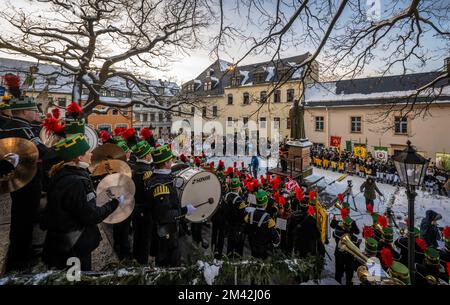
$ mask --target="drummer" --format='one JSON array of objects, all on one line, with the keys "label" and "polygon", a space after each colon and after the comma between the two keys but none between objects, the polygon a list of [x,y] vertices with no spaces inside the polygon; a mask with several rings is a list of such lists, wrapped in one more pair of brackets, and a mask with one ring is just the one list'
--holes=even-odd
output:
[{"label": "drummer", "polygon": [[189,204],[181,209],[181,203],[173,182],[174,178],[171,172],[173,153],[167,145],[163,145],[154,149],[152,153],[153,162],[155,166],[154,172],[149,179],[145,181],[146,189],[146,197],[147,201],[150,205],[153,223],[157,232],[156,239],[156,250],[155,262],[157,266],[179,266],[181,262],[179,238],[180,234],[178,219],[182,216],[191,214],[197,209]]},{"label": "drummer", "polygon": [[101,207],[96,206],[96,194],[87,169],[91,162],[91,155],[90,148],[83,134],[74,134],[60,141],[54,145],[54,149],[63,161],[53,166],[50,172],[50,184],[47,205],[43,217],[41,226],[43,230],[48,230],[44,246],[43,260],[50,267],[61,269],[67,268],[67,260],[73,256],[80,260],[81,271],[91,271],[91,254],[99,245],[101,237],[97,224],[101,222],[115,210],[119,204],[125,203],[125,195],[120,195]]}]

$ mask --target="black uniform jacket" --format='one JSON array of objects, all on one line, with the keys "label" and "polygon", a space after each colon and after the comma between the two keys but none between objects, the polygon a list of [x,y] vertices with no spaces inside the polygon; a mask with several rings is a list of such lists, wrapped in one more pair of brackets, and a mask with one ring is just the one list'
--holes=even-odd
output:
[{"label": "black uniform jacket", "polygon": [[48,202],[46,207],[41,225],[44,230],[48,230],[46,243],[49,248],[61,252],[65,252],[70,251],[76,242],[77,252],[88,253],[95,249],[99,244],[101,237],[97,224],[101,222],[116,209],[118,205],[118,201],[114,199],[101,207],[96,206],[96,194],[87,170],[72,166],[64,166],[51,178],[48,194]]}]

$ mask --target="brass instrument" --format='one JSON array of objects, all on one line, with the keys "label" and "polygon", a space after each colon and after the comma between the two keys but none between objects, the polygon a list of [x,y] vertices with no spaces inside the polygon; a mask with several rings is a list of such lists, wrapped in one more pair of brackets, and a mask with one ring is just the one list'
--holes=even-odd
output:
[{"label": "brass instrument", "polygon": [[340,210],[344,209],[343,208],[341,204],[340,205],[339,201],[336,201],[334,205],[332,206],[335,207]]},{"label": "brass instrument", "polygon": [[361,282],[371,284],[369,285],[374,285],[378,284],[383,285],[404,285],[406,284],[396,278],[386,275],[380,278],[380,281],[377,281],[369,277],[369,272],[366,265],[370,258],[368,257],[352,242],[349,234],[344,234],[340,240],[338,246],[339,251],[344,251],[349,253],[354,256],[357,261],[363,265],[357,268],[357,275]]}]

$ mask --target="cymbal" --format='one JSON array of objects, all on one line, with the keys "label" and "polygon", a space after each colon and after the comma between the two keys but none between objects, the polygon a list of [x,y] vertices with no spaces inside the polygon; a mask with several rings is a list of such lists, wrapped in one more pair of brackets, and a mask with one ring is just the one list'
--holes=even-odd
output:
[{"label": "cymbal", "polygon": [[108,216],[103,222],[110,224],[120,223],[129,217],[133,211],[135,203],[134,201],[135,187],[133,180],[127,176],[123,174],[118,173],[114,173],[109,175],[102,179],[98,186],[96,191],[98,195],[96,199],[97,206],[102,206],[111,200],[107,193],[110,192],[113,196],[117,197],[122,194],[125,198],[125,202],[117,207],[115,211]]},{"label": "cymbal", "polygon": [[95,148],[92,152],[92,164],[94,165],[98,163],[103,160],[112,159],[116,159],[124,161],[126,161],[126,154],[120,147],[115,144],[110,143],[106,143]]},{"label": "cymbal", "polygon": [[131,178],[132,176],[132,171],[129,165],[125,162],[121,160],[111,159],[107,160],[103,160],[89,167],[92,176],[103,176],[108,174],[119,173],[123,174]]},{"label": "cymbal", "polygon": [[16,168],[9,174],[3,177],[0,177],[0,194],[2,194],[16,191],[28,184],[36,174],[37,170],[37,163],[39,154],[36,146],[31,142],[22,138],[5,138],[0,140],[0,159],[4,159],[6,155],[11,153],[19,155],[19,162]]}]

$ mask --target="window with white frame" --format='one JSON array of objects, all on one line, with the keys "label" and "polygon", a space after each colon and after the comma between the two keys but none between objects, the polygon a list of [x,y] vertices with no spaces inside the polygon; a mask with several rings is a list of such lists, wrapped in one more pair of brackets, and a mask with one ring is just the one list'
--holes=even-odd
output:
[{"label": "window with white frame", "polygon": [[408,132],[407,119],[406,117],[402,117],[398,116],[396,117],[395,118],[395,133],[398,134],[407,134]]},{"label": "window with white frame", "polygon": [[320,132],[324,131],[324,117],[322,116],[316,116],[315,119],[315,131],[319,131]]},{"label": "window with white frame", "polygon": [[362,121],[360,116],[352,116],[351,119],[351,133],[361,133],[361,129],[362,123],[361,123]]}]

